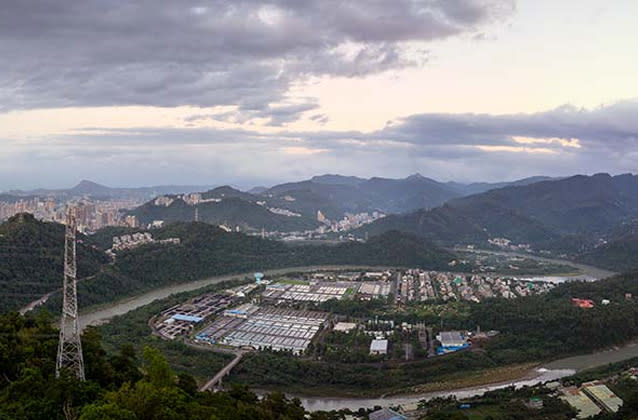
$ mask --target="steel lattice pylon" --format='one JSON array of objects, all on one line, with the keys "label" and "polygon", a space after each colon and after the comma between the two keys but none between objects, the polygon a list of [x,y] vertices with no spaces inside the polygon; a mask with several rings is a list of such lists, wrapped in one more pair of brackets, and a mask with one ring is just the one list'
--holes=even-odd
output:
[{"label": "steel lattice pylon", "polygon": [[60,325],[60,333],[56,367],[56,376],[58,378],[62,369],[67,369],[75,374],[81,381],[85,381],[84,364],[80,336],[77,299],[77,271],[76,248],[76,220],[74,208],[68,208],[66,220],[65,247],[64,264],[63,299],[62,315]]}]

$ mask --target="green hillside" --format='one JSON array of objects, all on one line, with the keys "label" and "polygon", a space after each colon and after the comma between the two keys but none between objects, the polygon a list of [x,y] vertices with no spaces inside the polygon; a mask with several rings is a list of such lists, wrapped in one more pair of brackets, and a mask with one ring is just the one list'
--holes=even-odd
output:
[{"label": "green hillside", "polygon": [[[45,294],[61,288],[63,277],[64,226],[59,224],[42,222],[37,220],[30,214],[19,214],[0,225],[0,284],[2,288],[0,295],[0,311],[17,309]],[[94,275],[99,270],[101,265],[107,262],[107,258],[102,252],[87,245],[84,237],[80,236],[78,240],[77,252],[78,256],[78,278]]]},{"label": "green hillside", "polygon": [[[364,243],[349,243],[315,246],[292,245],[233,232],[229,233],[209,223],[172,223],[163,228],[152,231],[155,239],[177,237],[181,239],[180,245],[148,245],[120,253],[113,265],[106,266],[95,277],[78,283],[79,302],[82,307],[107,302],[121,297],[140,293],[156,287],[195,280],[217,275],[248,272],[256,270],[315,265],[379,265],[417,267],[442,270],[455,256],[418,237],[397,232],[389,232]],[[47,304],[52,309],[59,306],[59,296],[53,296]]]},{"label": "green hillside", "polygon": [[[540,248],[555,249],[558,245],[569,246],[565,251],[582,250],[583,241],[593,243],[614,230],[620,225],[638,217],[638,176],[628,175],[611,176],[607,174],[598,174],[593,176],[579,176],[518,186],[511,186],[449,201],[443,206],[430,210],[421,210],[408,214],[388,217],[358,229],[359,234],[366,232],[372,235],[396,229],[449,244],[462,242],[484,244],[488,238],[505,237],[517,243],[529,243]],[[569,238],[580,238],[580,244],[574,243]]]},{"label": "green hillside", "polygon": [[[239,226],[244,230],[259,230],[263,228],[269,231],[295,231],[312,230],[319,226],[314,217],[303,217],[287,216],[274,213],[264,206],[259,205],[253,200],[249,201],[244,198],[247,194],[236,191],[240,194],[227,195],[218,202],[203,202],[196,206],[188,204],[181,199],[173,196],[174,200],[169,206],[155,205],[154,199],[133,210],[129,214],[135,215],[141,224],[147,225],[155,220],[162,220],[167,223],[174,222],[183,222],[195,220],[195,208],[197,208],[199,221],[219,225],[223,224],[232,227]],[[203,194],[204,198],[210,196],[210,192]]]},{"label": "green hillside", "polygon": [[638,235],[634,233],[630,233],[621,237],[612,239],[608,242],[593,249],[577,256],[577,260],[584,263],[594,265],[612,270],[623,271],[638,270]]},{"label": "green hillside", "polygon": [[[281,394],[266,395],[263,399],[242,387],[235,387],[224,393],[197,392],[197,384],[191,375],[172,372],[162,353],[147,346],[140,354],[130,345],[125,345],[112,354],[107,354],[101,346],[99,333],[93,328],[83,332],[82,342],[87,381],[81,382],[65,372],[57,379],[55,375],[55,358],[59,332],[51,327],[52,319],[46,316],[24,317],[14,314],[0,315],[0,363],[2,370],[0,377],[0,418],[15,420],[43,419],[52,420],[76,419],[85,420],[181,419],[208,420],[280,420],[330,419],[335,417],[317,417],[307,414],[298,400],[288,400]],[[197,356],[198,351],[190,350]]]}]

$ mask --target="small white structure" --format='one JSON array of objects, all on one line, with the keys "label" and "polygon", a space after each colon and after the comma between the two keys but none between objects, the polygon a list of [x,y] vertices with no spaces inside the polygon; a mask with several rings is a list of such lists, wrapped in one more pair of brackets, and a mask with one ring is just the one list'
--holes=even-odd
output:
[{"label": "small white structure", "polygon": [[348,332],[356,328],[357,324],[356,323],[344,322],[339,322],[334,326],[333,330],[335,331],[344,332]]},{"label": "small white structure", "polygon": [[370,354],[373,355],[383,355],[387,354],[388,346],[388,340],[386,339],[375,339],[371,341],[370,350]]}]

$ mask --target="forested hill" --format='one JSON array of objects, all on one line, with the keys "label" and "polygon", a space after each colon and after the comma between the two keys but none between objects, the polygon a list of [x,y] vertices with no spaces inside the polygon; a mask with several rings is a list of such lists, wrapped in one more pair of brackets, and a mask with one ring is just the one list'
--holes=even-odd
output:
[{"label": "forested hill", "polygon": [[135,216],[144,226],[155,220],[162,220],[166,222],[195,221],[195,212],[197,208],[197,220],[219,225],[224,224],[232,227],[240,226],[244,229],[257,230],[265,229],[271,231],[275,230],[284,231],[296,231],[311,230],[316,228],[320,225],[316,220],[316,210],[304,215],[292,215],[276,214],[266,206],[258,204],[259,197],[226,187],[221,187],[202,194],[203,199],[212,201],[205,201],[195,205],[188,204],[179,196],[168,196],[164,198],[170,201],[165,204],[158,204],[156,200],[151,200],[128,213]]},{"label": "forested hill", "polygon": [[[204,278],[209,276],[304,265],[339,264],[404,266],[436,269],[446,267],[454,255],[412,235],[395,232],[389,232],[366,243],[347,243],[331,246],[291,245],[234,232],[230,233],[208,223],[180,222],[152,231],[155,239],[177,237],[181,239],[180,245],[148,245],[120,253],[112,265],[103,251],[110,245],[107,237],[120,231],[114,228],[90,237],[78,236],[78,279],[79,301],[81,306],[106,302],[161,286]],[[0,226],[0,280],[3,290],[0,300],[0,311],[15,310],[48,293],[60,289],[62,282],[64,242],[64,225],[37,221],[29,214],[20,214]],[[54,294],[49,303],[51,309],[59,308],[59,295]]]},{"label": "forested hill", "polygon": [[454,255],[414,236],[395,232],[389,232],[365,243],[346,243],[330,246],[291,245],[234,232],[228,232],[206,223],[191,222],[170,224],[161,229],[153,230],[153,236],[158,239],[176,237],[181,239],[180,245],[148,245],[119,254],[115,264],[106,268],[93,279],[78,284],[79,301],[81,306],[103,303],[123,296],[135,294],[157,287],[219,275],[298,266],[343,264],[352,265],[377,265],[419,267],[437,269],[445,268]]},{"label": "forested hill", "polygon": [[607,174],[598,174],[591,176],[576,176],[568,178],[541,182],[520,186],[511,186],[449,201],[445,205],[428,211],[424,210],[405,215],[391,216],[359,229],[372,235],[396,229],[412,233],[435,240],[449,243],[470,242],[484,244],[489,238],[504,237],[516,242],[544,246],[561,241],[567,236],[578,236],[583,241],[595,241],[609,234],[620,225],[638,218],[638,176],[629,174],[614,176]]},{"label": "forested hill", "polygon": [[[29,302],[47,293],[60,288],[62,284],[63,273],[64,237],[64,226],[59,224],[38,221],[31,214],[19,214],[0,225],[0,286],[3,290],[0,294],[0,310],[18,309]],[[87,245],[80,235],[77,248],[78,258],[78,274],[80,278],[95,274],[99,269],[101,265],[108,261],[106,257],[102,252]]]},{"label": "forested hill", "polygon": [[0,377],[0,418],[15,420],[44,419],[51,420],[77,419],[82,420],[129,419],[258,420],[321,420],[335,420],[340,417],[309,415],[298,400],[288,400],[281,394],[274,394],[259,398],[245,388],[236,387],[226,392],[199,392],[194,378],[184,373],[177,374],[172,371],[160,351],[146,347],[140,355],[129,345],[124,345],[117,353],[107,355],[100,345],[100,337],[94,329],[88,329],[82,336],[84,358],[86,369],[86,382],[80,382],[67,374],[55,377],[55,356],[58,343],[58,331],[52,328],[52,319],[41,315],[37,318],[20,316],[14,313],[0,316],[0,359],[2,370]]},{"label": "forested hill", "polygon": [[633,270],[638,270],[638,232],[634,231],[627,231],[626,233],[610,238],[607,242],[585,252],[577,256],[577,260],[584,263],[621,272]]}]

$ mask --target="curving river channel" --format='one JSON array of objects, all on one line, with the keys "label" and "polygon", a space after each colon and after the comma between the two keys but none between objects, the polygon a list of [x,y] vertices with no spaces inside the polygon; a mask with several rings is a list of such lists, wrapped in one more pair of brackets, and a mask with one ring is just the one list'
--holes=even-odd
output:
[{"label": "curving river channel", "polygon": [[[341,398],[296,396],[308,410],[335,410],[347,408],[355,410],[361,407],[368,408],[376,406],[404,406],[414,404],[421,400],[444,396],[455,396],[462,398],[480,395],[490,390],[511,386],[533,385],[537,383],[550,381],[574,374],[578,370],[599,366],[638,356],[638,344],[634,344],[589,355],[566,358],[552,362],[541,368],[533,370],[523,378],[510,382],[486,385],[463,389],[427,393],[368,398]],[[233,279],[253,275],[250,273],[220,276],[159,288],[134,297],[122,300],[80,314],[80,323],[82,328],[88,325],[97,325],[107,322],[112,318],[177,293],[196,290],[214,284]],[[552,262],[568,264],[577,267],[581,273],[573,276],[548,276],[520,277],[556,283],[577,279],[593,281],[615,274],[595,267],[579,264],[575,264],[569,261],[510,253],[487,251],[507,255],[517,255]],[[265,271],[269,275],[279,275],[294,272],[304,272],[320,270],[362,269],[362,266],[318,266],[296,267]],[[388,267],[365,267],[369,269],[382,269]]]}]

